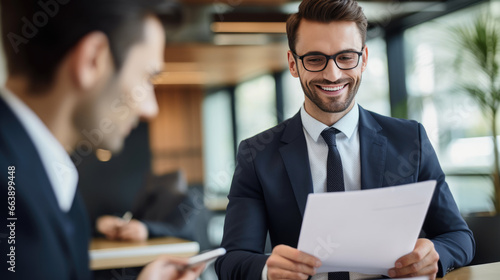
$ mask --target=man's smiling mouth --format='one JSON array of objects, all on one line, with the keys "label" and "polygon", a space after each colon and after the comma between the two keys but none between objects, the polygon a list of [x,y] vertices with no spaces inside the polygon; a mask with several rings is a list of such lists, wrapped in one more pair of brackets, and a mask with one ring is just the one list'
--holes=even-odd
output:
[{"label": "man's smiling mouth", "polygon": [[345,85],[338,86],[332,87],[334,86],[317,86],[323,90],[333,92],[338,91],[343,89],[347,84],[343,84]]}]

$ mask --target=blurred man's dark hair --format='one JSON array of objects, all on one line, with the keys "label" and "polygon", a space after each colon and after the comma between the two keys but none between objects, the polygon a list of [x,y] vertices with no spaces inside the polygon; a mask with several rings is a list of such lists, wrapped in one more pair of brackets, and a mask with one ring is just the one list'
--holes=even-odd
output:
[{"label": "blurred man's dark hair", "polygon": [[142,40],[144,19],[148,15],[158,15],[164,13],[173,13],[173,5],[167,1],[157,0],[0,0],[2,36],[3,45],[7,61],[7,68],[8,74],[13,76],[20,75],[25,76],[29,82],[29,86],[32,91],[41,91],[51,86],[58,65],[71,48],[77,44],[79,40],[89,33],[95,31],[102,31],[108,38],[112,57],[116,71],[119,71],[131,47]]}]

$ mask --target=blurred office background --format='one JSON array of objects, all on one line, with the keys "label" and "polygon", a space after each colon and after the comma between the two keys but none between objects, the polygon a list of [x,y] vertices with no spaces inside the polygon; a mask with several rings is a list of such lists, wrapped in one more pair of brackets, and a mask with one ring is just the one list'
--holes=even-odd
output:
[{"label": "blurred office background", "polygon": [[[303,94],[299,82],[290,75],[287,68],[285,22],[288,14],[298,10],[299,1],[275,0],[179,0],[184,14],[176,30],[168,32],[165,53],[165,69],[155,82],[160,114],[154,121],[142,124],[133,131],[122,154],[112,157],[105,151],[93,151],[82,147],[75,152],[74,159],[80,171],[81,189],[93,219],[102,214],[119,214],[131,209],[147,175],[160,175],[182,170],[189,186],[186,192],[193,203],[183,209],[184,220],[198,223],[196,236],[203,249],[218,247],[222,237],[225,207],[234,167],[236,150],[240,141],[273,126],[297,113],[303,101]],[[494,206],[491,199],[493,184],[490,176],[493,164],[493,147],[490,128],[480,108],[471,98],[457,90],[457,81],[464,79],[454,71],[456,56],[461,52],[450,39],[450,27],[470,23],[480,12],[489,11],[496,17],[500,17],[500,1],[467,0],[371,1],[359,1],[370,23],[367,44],[369,51],[368,67],[357,96],[358,103],[365,108],[389,116],[413,119],[423,123],[437,153],[454,196],[463,215],[494,211]],[[214,279],[214,271],[209,269],[203,274],[203,279]]]}]

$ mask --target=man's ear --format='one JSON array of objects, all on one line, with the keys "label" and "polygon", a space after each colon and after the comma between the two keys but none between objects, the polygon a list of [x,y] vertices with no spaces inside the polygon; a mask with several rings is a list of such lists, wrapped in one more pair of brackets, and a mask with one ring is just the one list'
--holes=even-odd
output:
[{"label": "man's ear", "polygon": [[293,77],[297,78],[299,77],[296,60],[292,52],[290,50],[287,52],[288,64],[290,72]]},{"label": "man's ear", "polygon": [[362,72],[364,72],[367,66],[368,56],[368,48],[365,44],[364,50],[363,48],[362,60],[362,64],[361,68]]},{"label": "man's ear", "polygon": [[107,78],[111,68],[113,67],[108,38],[103,32],[92,32],[82,38],[73,49],[71,54],[70,65],[71,76],[76,87],[83,90],[89,90],[99,84],[103,78]]}]

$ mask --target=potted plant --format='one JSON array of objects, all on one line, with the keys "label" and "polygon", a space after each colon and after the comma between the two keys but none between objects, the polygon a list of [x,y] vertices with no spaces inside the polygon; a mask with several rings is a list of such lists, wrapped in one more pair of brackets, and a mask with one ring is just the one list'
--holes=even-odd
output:
[{"label": "potted plant", "polygon": [[488,13],[484,13],[477,16],[474,20],[472,24],[467,25],[465,24],[452,28],[453,41],[457,44],[459,51],[457,58],[457,71],[466,71],[474,78],[468,81],[459,80],[458,84],[461,90],[470,96],[481,107],[484,114],[488,121],[491,129],[494,151],[494,167],[492,171],[492,177],[494,185],[493,201],[497,215],[500,215],[500,168],[499,147],[497,139],[497,119],[499,111],[500,101],[500,24],[499,20]]}]

